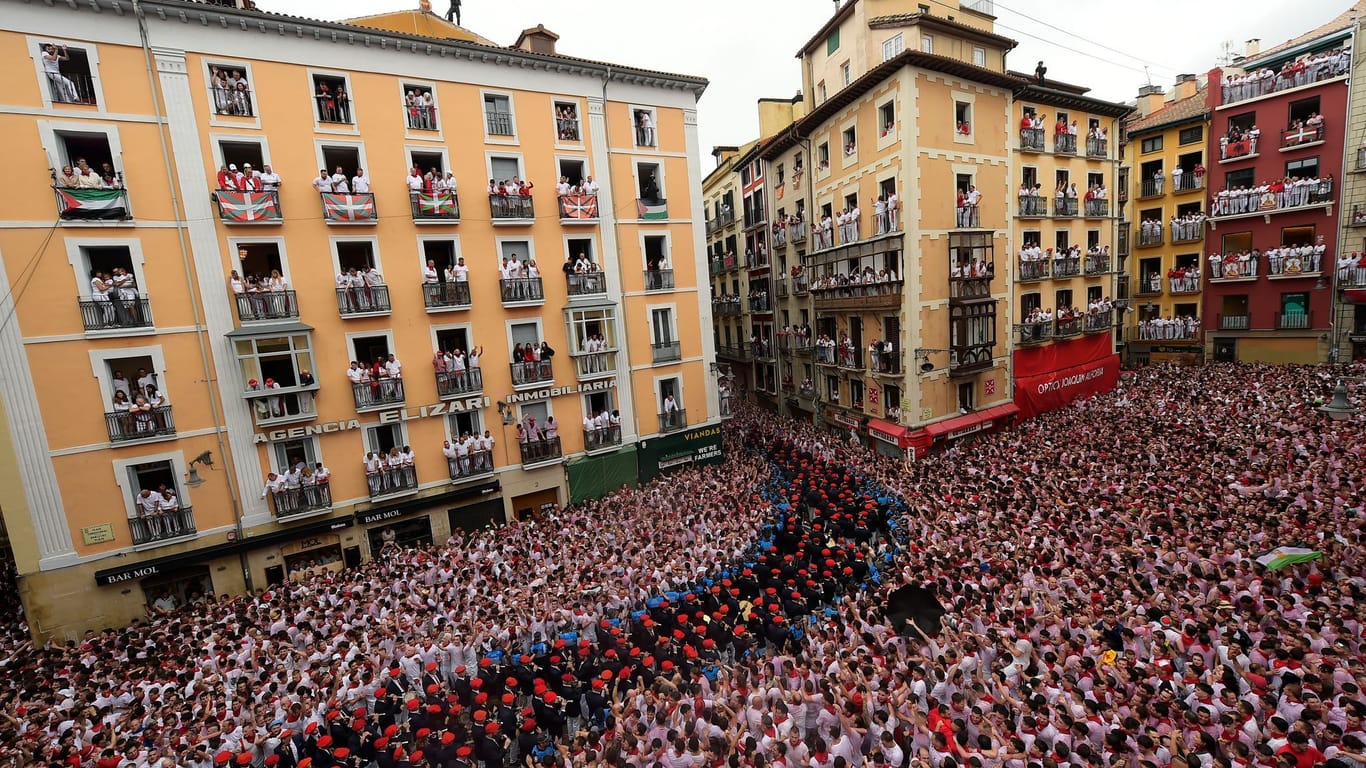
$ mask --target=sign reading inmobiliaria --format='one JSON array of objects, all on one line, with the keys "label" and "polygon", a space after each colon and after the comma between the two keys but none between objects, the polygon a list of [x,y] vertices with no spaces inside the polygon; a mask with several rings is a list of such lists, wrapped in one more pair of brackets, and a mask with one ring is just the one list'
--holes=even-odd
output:
[{"label": "sign reading inmobiliaria", "polygon": [[1119,356],[1112,351],[1111,339],[1108,334],[1097,334],[1054,343],[1043,347],[1018,350],[1014,353],[1015,403],[1020,409],[1020,418],[1028,418],[1063,407],[1077,399],[1109,391],[1117,385],[1120,367]]}]

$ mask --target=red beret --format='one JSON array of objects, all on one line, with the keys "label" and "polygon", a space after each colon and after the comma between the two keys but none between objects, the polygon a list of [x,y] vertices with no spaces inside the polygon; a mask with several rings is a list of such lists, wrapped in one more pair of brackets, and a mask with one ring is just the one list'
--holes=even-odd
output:
[{"label": "red beret", "polygon": [[325,734],[317,739],[317,746],[321,748],[326,748],[331,746],[333,741],[330,735]]},{"label": "red beret", "polygon": [[454,733],[448,731],[442,734],[441,741],[443,745],[449,745],[454,741],[455,737]]},{"label": "red beret", "polygon": [[512,704],[515,700],[515,695],[511,693],[504,693],[501,698],[503,704]]},{"label": "red beret", "polygon": [[389,743],[389,737],[381,737],[376,739],[374,743],[374,747],[381,750],[386,748]]},{"label": "red beret", "polygon": [[430,729],[424,727],[417,730],[416,734],[416,738],[420,740],[425,739],[430,735]]},{"label": "red beret", "polygon": [[264,763],[268,768],[272,768],[278,764],[280,758],[278,754],[272,754],[267,756]]},{"label": "red beret", "polygon": [[228,751],[224,750],[216,754],[214,758],[214,763],[217,765],[224,765],[231,761],[233,755]]},{"label": "red beret", "polygon": [[457,748],[456,753],[458,757],[469,757],[472,753],[472,749],[469,745],[465,745]]},{"label": "red beret", "polygon": [[384,736],[391,738],[397,734],[398,728],[397,724],[391,724],[386,726],[383,732]]},{"label": "red beret", "polygon": [[313,761],[311,757],[303,757],[299,762],[297,768],[307,768],[311,765]]},{"label": "red beret", "polygon": [[334,752],[334,757],[338,759],[344,759],[350,755],[350,750],[345,747],[338,747]]},{"label": "red beret", "polygon": [[491,734],[496,733],[499,728],[498,724],[494,723],[487,723],[484,728],[486,733]]}]

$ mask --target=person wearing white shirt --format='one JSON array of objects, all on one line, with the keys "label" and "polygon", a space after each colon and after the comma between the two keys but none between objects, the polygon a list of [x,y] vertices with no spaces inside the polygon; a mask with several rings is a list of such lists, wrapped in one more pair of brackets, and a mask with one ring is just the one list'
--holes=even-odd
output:
[{"label": "person wearing white shirt", "polygon": [[332,178],[325,169],[321,169],[318,177],[313,180],[312,184],[317,192],[321,194],[330,193],[333,191],[333,182]]},{"label": "person wearing white shirt", "polygon": [[351,187],[354,194],[365,194],[370,192],[370,187],[369,178],[364,175],[363,169],[357,169],[356,174],[352,179],[352,183]]},{"label": "person wearing white shirt", "polygon": [[348,184],[347,179],[341,167],[337,167],[335,171],[330,178],[331,191],[338,194],[349,194],[350,190]]},{"label": "person wearing white shirt", "polygon": [[162,493],[157,502],[157,512],[167,533],[174,535],[180,532],[178,522],[176,518],[179,510],[179,500],[172,490],[166,489]]},{"label": "person wearing white shirt", "polygon": [[367,371],[358,362],[353,360],[346,372],[349,381],[354,385],[364,383],[367,377]]},{"label": "person wearing white shirt", "polygon": [[424,185],[424,178],[420,170],[417,166],[413,166],[408,177],[407,176],[406,182],[411,194],[415,198],[417,194],[423,191]]},{"label": "person wearing white shirt", "polygon": [[434,260],[428,260],[423,269],[423,282],[429,305],[434,306],[440,303],[441,295],[440,286],[441,278],[441,274],[436,267]]},{"label": "person wearing white shirt", "polygon": [[270,191],[278,190],[282,183],[282,179],[278,174],[274,172],[271,165],[265,164],[258,177],[263,190]]}]

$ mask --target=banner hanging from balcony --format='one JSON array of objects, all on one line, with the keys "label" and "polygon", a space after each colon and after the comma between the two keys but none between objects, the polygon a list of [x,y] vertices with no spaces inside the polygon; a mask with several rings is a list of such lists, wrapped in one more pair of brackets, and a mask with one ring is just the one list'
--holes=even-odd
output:
[{"label": "banner hanging from balcony", "polygon": [[668,218],[668,213],[666,201],[659,200],[648,202],[644,200],[637,200],[639,218],[649,220],[662,220]]},{"label": "banner hanging from balcony", "polygon": [[374,222],[377,218],[375,200],[373,193],[359,194],[341,194],[323,193],[322,198],[325,218],[330,221],[343,222]]},{"label": "banner hanging from balcony", "polygon": [[456,200],[454,195],[449,193],[418,193],[418,202],[421,215],[431,217],[452,217],[456,215]]},{"label": "banner hanging from balcony", "polygon": [[1015,399],[1021,418],[1031,418],[1039,414],[1059,409],[1080,398],[1109,391],[1117,385],[1119,373],[1119,356],[1113,352],[1111,337],[1107,333],[1050,344],[1042,347],[1018,350],[1014,353]]},{"label": "banner hanging from balcony", "polygon": [[561,217],[567,219],[599,219],[597,196],[588,194],[568,194],[560,197],[561,205]]},{"label": "banner hanging from balcony", "polygon": [[127,219],[128,215],[125,190],[117,189],[59,188],[56,191],[61,203],[61,217],[67,219]]},{"label": "banner hanging from balcony", "polygon": [[722,426],[718,425],[648,438],[638,443],[637,452],[639,482],[646,482],[664,474],[689,467],[722,463],[723,457]]},{"label": "banner hanging from balcony", "polygon": [[245,223],[267,221],[278,221],[281,217],[278,195],[275,191],[258,192],[252,191],[225,191],[221,190],[215,193],[221,210],[221,217],[226,221]]}]

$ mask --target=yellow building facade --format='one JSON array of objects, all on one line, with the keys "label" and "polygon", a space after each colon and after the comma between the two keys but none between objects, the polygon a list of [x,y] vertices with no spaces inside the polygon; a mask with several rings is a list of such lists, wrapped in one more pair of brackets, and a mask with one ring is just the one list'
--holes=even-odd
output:
[{"label": "yellow building facade", "polygon": [[1202,361],[1204,345],[1200,309],[1206,276],[1204,268],[1206,189],[1210,162],[1206,154],[1210,117],[1205,90],[1193,76],[1183,76],[1168,95],[1158,86],[1145,87],[1138,96],[1136,112],[1126,121],[1121,177],[1124,183],[1121,234],[1126,246],[1124,283],[1133,311],[1127,315],[1124,338],[1126,360],[1133,364],[1172,362],[1191,364]]},{"label": "yellow building facade", "polygon": [[[1,499],[34,632],[45,636],[128,621],[164,595],[177,602],[279,582],[302,570],[352,565],[389,547],[418,545],[587,496],[659,471],[646,462],[672,440],[713,433],[718,416],[709,311],[698,288],[707,281],[695,105],[706,81],[557,55],[552,32],[532,28],[508,49],[419,11],[367,18],[358,26],[171,0],[141,3],[141,15],[110,1],[60,8],[5,1],[0,55],[18,75],[0,85],[0,117],[16,173],[0,228],[0,279],[5,285],[0,344],[17,362],[0,381],[19,476]],[[93,169],[94,180],[72,168],[80,159]]]}]

